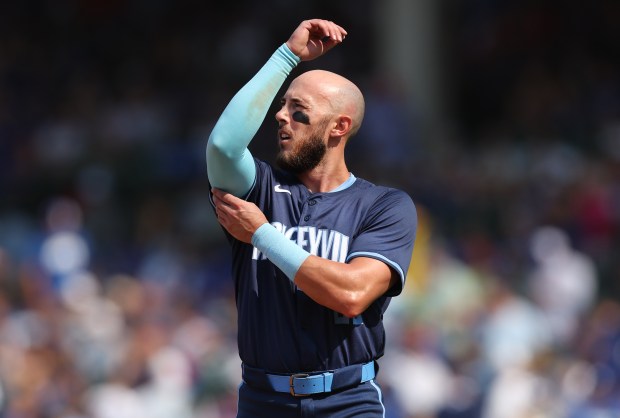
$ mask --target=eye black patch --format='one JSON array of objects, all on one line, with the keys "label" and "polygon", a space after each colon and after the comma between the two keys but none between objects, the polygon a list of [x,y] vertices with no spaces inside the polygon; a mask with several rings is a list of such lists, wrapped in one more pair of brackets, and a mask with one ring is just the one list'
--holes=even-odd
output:
[{"label": "eye black patch", "polygon": [[294,121],[308,125],[310,124],[310,120],[308,115],[305,113],[301,111],[297,111],[292,114],[292,118]]}]

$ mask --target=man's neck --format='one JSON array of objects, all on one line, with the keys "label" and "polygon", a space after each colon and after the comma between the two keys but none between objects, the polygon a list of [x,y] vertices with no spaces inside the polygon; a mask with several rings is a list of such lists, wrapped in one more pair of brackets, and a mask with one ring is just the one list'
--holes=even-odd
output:
[{"label": "man's neck", "polygon": [[315,193],[324,193],[329,192],[337,188],[350,178],[351,174],[344,163],[336,169],[331,170],[327,167],[321,165],[307,172],[301,173],[298,177],[301,182],[307,187],[310,192]]}]

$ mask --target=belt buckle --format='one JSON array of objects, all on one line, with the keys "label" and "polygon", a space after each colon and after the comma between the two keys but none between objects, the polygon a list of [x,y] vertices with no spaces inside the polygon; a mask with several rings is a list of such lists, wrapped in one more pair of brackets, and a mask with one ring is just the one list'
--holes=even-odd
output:
[{"label": "belt buckle", "polygon": [[311,376],[308,374],[302,373],[298,373],[290,376],[289,381],[290,390],[289,391],[292,396],[297,397],[301,397],[308,396],[311,394],[299,394],[295,393],[294,383],[294,379],[299,378],[305,378]]}]

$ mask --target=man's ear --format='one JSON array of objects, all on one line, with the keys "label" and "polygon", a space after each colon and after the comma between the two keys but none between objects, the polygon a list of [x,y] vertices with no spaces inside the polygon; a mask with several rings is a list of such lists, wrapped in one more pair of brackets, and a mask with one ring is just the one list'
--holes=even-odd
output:
[{"label": "man's ear", "polygon": [[338,137],[346,136],[352,128],[352,118],[346,115],[342,115],[337,118],[335,126],[331,130],[332,136],[340,136]]}]

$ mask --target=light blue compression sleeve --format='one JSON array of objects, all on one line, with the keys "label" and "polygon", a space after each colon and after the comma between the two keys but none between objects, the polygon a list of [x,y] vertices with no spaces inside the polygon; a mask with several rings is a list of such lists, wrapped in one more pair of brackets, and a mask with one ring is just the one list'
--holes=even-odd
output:
[{"label": "light blue compression sleeve", "polygon": [[265,223],[256,230],[251,239],[252,244],[260,251],[293,282],[296,274],[303,263],[311,254],[306,251],[288,238],[269,223]]},{"label": "light blue compression sleeve", "polygon": [[262,123],[277,93],[290,73],[300,61],[299,57],[293,54],[284,43],[274,53],[267,62],[252,79],[241,88],[229,103],[217,122],[210,135],[206,149],[206,157],[208,178],[212,186],[225,190],[238,197],[244,197],[250,190],[254,184],[256,173],[253,158],[247,147]]}]

